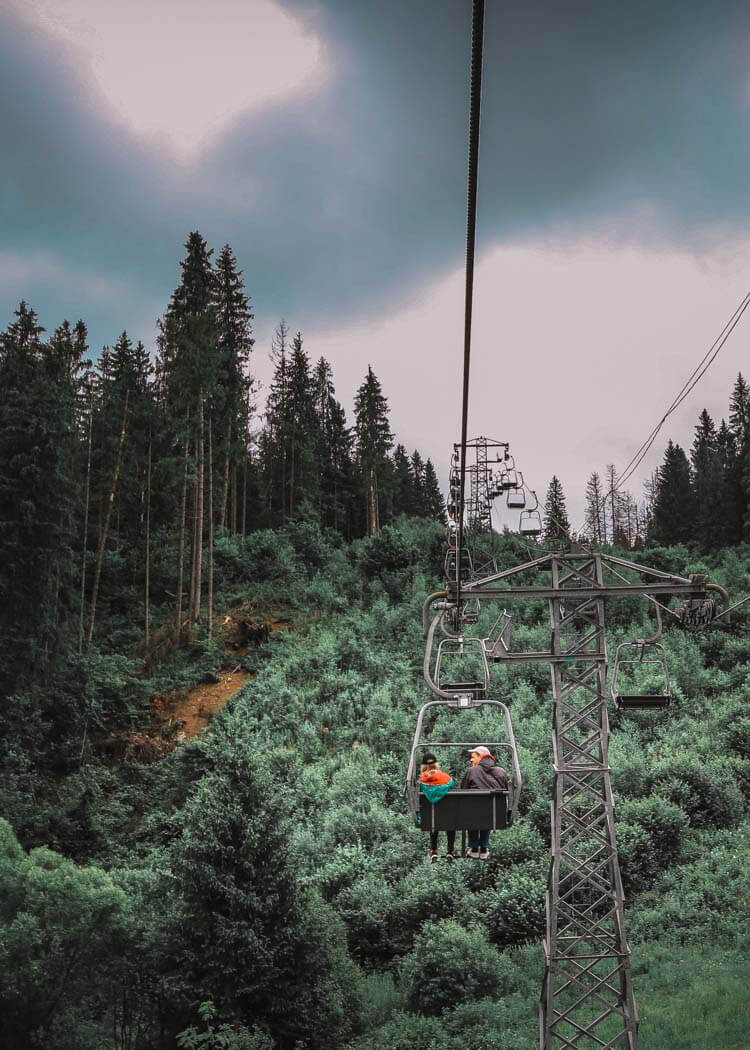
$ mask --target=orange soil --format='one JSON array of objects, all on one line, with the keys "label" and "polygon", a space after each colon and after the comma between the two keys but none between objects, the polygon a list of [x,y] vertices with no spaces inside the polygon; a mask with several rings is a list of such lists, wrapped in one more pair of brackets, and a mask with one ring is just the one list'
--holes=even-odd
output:
[{"label": "orange soil", "polygon": [[188,691],[154,697],[154,709],[156,720],[161,727],[178,721],[183,723],[175,737],[176,742],[191,738],[206,728],[213,717],[239,690],[252,675],[246,670],[220,674],[220,681],[216,683],[202,683]]}]

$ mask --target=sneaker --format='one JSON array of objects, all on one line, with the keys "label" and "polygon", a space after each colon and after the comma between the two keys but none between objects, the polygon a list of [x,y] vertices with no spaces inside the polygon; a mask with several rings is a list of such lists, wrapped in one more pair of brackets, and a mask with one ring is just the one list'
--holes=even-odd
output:
[{"label": "sneaker", "polygon": [[438,862],[438,855],[437,851],[433,851],[431,850],[429,854],[429,858],[431,863],[435,863]]},{"label": "sneaker", "polygon": [[489,849],[482,849],[479,853],[479,859],[486,861],[489,859]]},{"label": "sneaker", "polygon": [[445,860],[449,862],[453,862],[455,858],[453,853],[446,853],[445,856]]},{"label": "sneaker", "polygon": [[480,855],[479,849],[469,848],[466,854],[467,857],[473,859],[479,859]]}]

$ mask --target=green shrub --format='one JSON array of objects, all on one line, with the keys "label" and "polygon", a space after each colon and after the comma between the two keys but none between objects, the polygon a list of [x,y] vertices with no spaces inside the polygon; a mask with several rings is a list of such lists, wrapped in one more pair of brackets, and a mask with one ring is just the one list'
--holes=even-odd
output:
[{"label": "green shrub", "polygon": [[726,732],[727,748],[743,759],[750,759],[750,717],[744,716],[733,720],[727,728]]},{"label": "green shrub", "polygon": [[404,959],[401,969],[401,979],[409,1008],[421,1014],[438,1016],[464,1002],[504,994],[513,988],[513,968],[511,962],[490,944],[481,928],[466,930],[453,920],[443,920],[435,923],[427,923],[416,939],[413,951]]},{"label": "green shrub", "polygon": [[646,798],[626,800],[618,806],[617,840],[621,874],[626,894],[640,891],[652,885],[659,876],[679,859],[682,849],[683,838],[689,822],[687,814],[677,805],[659,796],[650,796]]},{"label": "green shrub", "polygon": [[692,752],[678,752],[659,759],[653,766],[651,772],[651,790],[679,806],[687,813],[692,827],[731,827],[736,825],[742,817],[744,806],[742,795],[732,773],[731,767],[721,758],[704,758]]},{"label": "green shrub", "polygon": [[538,859],[532,862],[514,867],[499,873],[496,887],[481,894],[482,903],[479,908],[493,943],[503,948],[524,944],[538,940],[543,934],[545,927],[546,864],[544,860]]}]

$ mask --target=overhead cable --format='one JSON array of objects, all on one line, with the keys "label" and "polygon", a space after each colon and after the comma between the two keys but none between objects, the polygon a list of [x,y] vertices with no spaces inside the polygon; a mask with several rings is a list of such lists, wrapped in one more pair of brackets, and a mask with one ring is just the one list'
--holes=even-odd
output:
[{"label": "overhead cable", "polygon": [[[724,346],[750,304],[750,291],[744,297],[717,337],[696,366],[659,421],[654,427],[645,440],[633,455],[616,482],[603,496],[601,500],[603,504],[626,483],[638,468],[652,446],[667,419],[682,404],[711,366]],[[585,521],[580,531],[585,527]]]},{"label": "overhead cable", "polygon": [[464,518],[464,497],[466,466],[466,452],[468,421],[470,361],[476,221],[482,70],[484,19],[484,0],[473,0],[472,35],[468,171],[465,300],[464,341],[460,477],[456,570],[457,574],[457,604],[460,609],[461,585],[461,552],[463,548]]}]

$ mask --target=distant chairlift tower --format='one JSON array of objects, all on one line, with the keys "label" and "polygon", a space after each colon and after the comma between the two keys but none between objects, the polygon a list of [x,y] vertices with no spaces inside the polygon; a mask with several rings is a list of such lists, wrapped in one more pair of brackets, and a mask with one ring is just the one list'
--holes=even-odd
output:
[{"label": "distant chairlift tower", "polygon": [[[491,511],[493,499],[500,495],[508,485],[503,485],[501,477],[508,454],[509,446],[507,442],[500,442],[481,436],[467,442],[467,459],[473,449],[475,461],[467,463],[466,472],[469,478],[469,498],[466,502],[465,517],[467,527],[475,533],[487,533],[492,531]],[[454,447],[455,458],[459,456],[461,445],[457,443]],[[491,449],[496,451],[494,460],[490,460],[487,452]],[[497,465],[493,470],[493,463]]]}]

